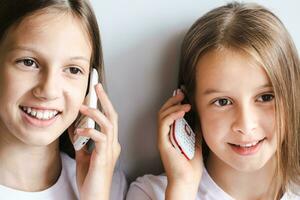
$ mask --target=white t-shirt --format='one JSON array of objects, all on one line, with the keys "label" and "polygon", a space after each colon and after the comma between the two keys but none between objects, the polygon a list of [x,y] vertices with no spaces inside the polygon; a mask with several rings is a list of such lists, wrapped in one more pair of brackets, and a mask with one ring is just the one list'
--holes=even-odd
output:
[{"label": "white t-shirt", "polygon": [[[165,200],[165,192],[167,184],[167,177],[164,175],[157,176],[151,175],[147,175],[138,178],[135,182],[131,183],[129,190],[127,194],[127,200]],[[205,169],[204,169],[197,195],[196,200],[235,200],[221,189],[213,180],[209,175]],[[286,193],[280,200],[300,200],[300,197],[290,193]]]},{"label": "white t-shirt", "polygon": [[[61,153],[62,165],[62,170],[59,178],[55,184],[49,188],[45,190],[37,192],[26,192],[14,189],[0,185],[0,199],[3,200],[74,200],[79,199],[79,195],[76,182],[76,165],[75,160],[71,158],[65,153]],[[111,196],[110,200],[121,200],[125,199],[127,188],[127,182],[124,173],[118,170],[114,174],[112,184]]]}]

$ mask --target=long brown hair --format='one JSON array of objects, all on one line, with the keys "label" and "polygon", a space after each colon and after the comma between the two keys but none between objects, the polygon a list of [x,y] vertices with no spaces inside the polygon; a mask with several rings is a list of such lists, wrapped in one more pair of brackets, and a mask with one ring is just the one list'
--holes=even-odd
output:
[{"label": "long brown hair", "polygon": [[[199,117],[196,112],[194,94],[195,96],[196,78],[196,66],[199,59],[208,52],[217,49],[223,48],[230,49],[245,53],[258,62],[264,69],[269,77],[273,87],[275,96],[275,106],[276,132],[278,140],[278,146],[276,154],[277,160],[277,165],[276,176],[280,182],[280,191],[286,191],[289,184],[293,184],[300,185],[300,87],[300,67],[298,53],[288,32],[280,20],[271,12],[262,6],[255,4],[248,4],[233,2],[215,9],[207,13],[196,21],[189,30],[186,35],[183,42],[181,51],[179,77],[179,85],[184,85],[189,100],[192,105],[192,110],[188,119],[193,127],[199,129]],[[204,141],[203,144],[203,155],[207,155],[209,150]]]},{"label": "long brown hair", "polygon": [[[54,11],[71,13],[73,16],[78,18],[87,32],[92,46],[92,53],[90,63],[90,68],[92,67],[96,68],[99,73],[99,79],[101,83],[103,83],[104,75],[103,60],[101,43],[100,36],[100,32],[98,26],[97,20],[93,10],[88,0],[27,0],[23,1],[17,0],[1,0],[0,7],[0,43],[8,32],[10,28],[16,25],[29,16],[41,11]],[[66,130],[61,136],[59,146],[60,146],[60,150],[65,152],[74,158],[74,149],[68,135]]]}]

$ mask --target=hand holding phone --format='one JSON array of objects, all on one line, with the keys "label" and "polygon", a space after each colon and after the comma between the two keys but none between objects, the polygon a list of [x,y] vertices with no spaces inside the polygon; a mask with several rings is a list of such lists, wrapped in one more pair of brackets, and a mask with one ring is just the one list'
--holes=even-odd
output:
[{"label": "hand holding phone", "polygon": [[183,93],[178,90],[173,93],[173,97],[169,98],[162,106],[158,114],[158,147],[166,174],[167,175],[168,183],[166,190],[166,195],[170,198],[176,197],[177,198],[183,198],[188,197],[188,199],[195,199],[202,174],[203,168],[203,162],[201,149],[200,145],[196,145],[195,139],[195,135],[185,119],[183,117],[189,114],[191,118],[193,113],[188,113],[191,111],[192,107],[184,93],[185,89],[182,89]]},{"label": "hand holding phone", "polygon": [[[98,99],[94,88],[97,83],[98,83],[99,79],[98,73],[96,69],[94,68],[92,68],[92,69],[89,81],[89,86],[88,93],[86,98],[86,102],[87,106],[93,108],[97,108],[97,103]],[[88,117],[83,115],[76,121],[75,126],[75,128],[95,128],[95,121]],[[75,150],[77,151],[81,149],[89,140],[91,138],[83,136],[79,136],[75,141],[73,145]]]},{"label": "hand holding phone", "polygon": [[[103,88],[102,84],[98,84],[98,76],[97,71],[93,69],[90,73],[87,90],[87,94],[84,103],[86,106],[80,108],[80,117],[69,130],[69,134],[75,143],[73,143],[74,147],[77,151],[75,153],[76,167],[76,178],[80,199],[109,199],[110,190],[114,169],[118,158],[120,154],[121,147],[118,141],[118,116],[108,96]],[[76,132],[75,137],[72,137],[74,128]],[[90,149],[90,143],[94,144],[92,149]],[[79,151],[78,150],[84,148]]]},{"label": "hand holding phone", "polygon": [[[175,149],[176,149],[180,152],[189,160],[190,160],[194,157],[195,151],[195,134],[192,129],[184,118],[180,118],[180,119],[175,120],[171,127],[170,134],[169,133],[170,140]],[[175,90],[173,94],[174,97],[177,93],[177,90]]]}]

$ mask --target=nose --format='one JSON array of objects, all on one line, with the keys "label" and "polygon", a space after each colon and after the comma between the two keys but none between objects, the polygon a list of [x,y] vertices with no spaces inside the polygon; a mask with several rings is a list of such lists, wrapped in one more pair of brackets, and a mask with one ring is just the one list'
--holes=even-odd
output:
[{"label": "nose", "polygon": [[257,114],[254,107],[250,105],[243,105],[239,107],[238,106],[236,113],[235,112],[236,116],[235,119],[232,125],[232,130],[237,133],[246,134],[250,134],[254,132],[257,127]]},{"label": "nose", "polygon": [[59,80],[59,76],[53,71],[52,71],[48,70],[50,71],[39,72],[41,73],[37,84],[33,89],[32,91],[34,96],[42,100],[53,100],[58,98],[61,94],[61,84]]}]

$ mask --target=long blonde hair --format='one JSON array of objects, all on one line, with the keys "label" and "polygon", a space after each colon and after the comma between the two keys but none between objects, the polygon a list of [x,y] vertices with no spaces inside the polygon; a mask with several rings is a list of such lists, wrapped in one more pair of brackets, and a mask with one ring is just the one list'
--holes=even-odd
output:
[{"label": "long blonde hair", "polygon": [[[278,146],[276,154],[277,160],[277,165],[276,176],[280,182],[280,189],[277,193],[277,197],[281,191],[287,191],[289,184],[300,185],[300,87],[300,73],[299,58],[294,44],[288,32],[280,20],[271,12],[262,6],[255,4],[248,4],[233,2],[221,7],[219,7],[209,12],[197,20],[188,31],[183,42],[181,51],[179,77],[179,85],[184,85],[187,93],[187,97],[192,105],[192,111],[188,119],[195,129],[199,124],[199,118],[196,112],[194,99],[196,75],[196,65],[201,56],[210,51],[221,48],[233,49],[245,53],[257,61],[264,69],[268,75],[273,86],[275,97],[275,116],[276,132],[278,139]],[[204,146],[203,150],[204,156],[208,154],[208,149],[204,141]]]}]

